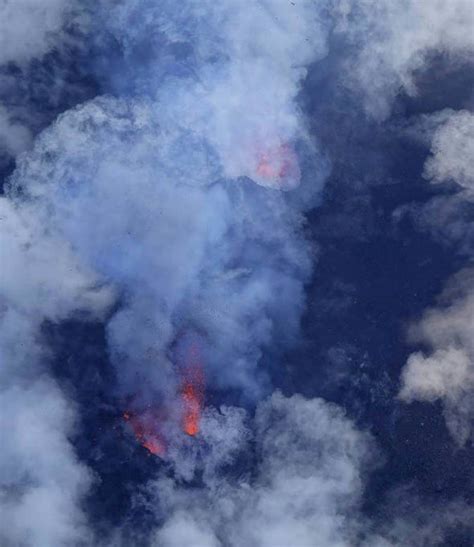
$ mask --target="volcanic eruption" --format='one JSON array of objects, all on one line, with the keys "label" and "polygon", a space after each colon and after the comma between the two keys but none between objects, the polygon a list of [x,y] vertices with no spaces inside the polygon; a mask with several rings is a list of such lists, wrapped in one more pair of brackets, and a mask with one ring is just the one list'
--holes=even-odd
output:
[{"label": "volcanic eruption", "polygon": [[160,402],[141,410],[128,410],[123,413],[123,417],[130,426],[138,442],[152,454],[162,457],[166,455],[167,435],[174,435],[178,429],[192,438],[199,433],[201,416],[203,410],[205,390],[205,380],[202,356],[202,337],[191,331],[184,333],[179,337],[174,354],[175,364],[175,370],[178,380],[178,389],[170,408]]},{"label": "volcanic eruption", "polygon": [[195,436],[199,432],[200,422],[204,400],[204,376],[202,364],[200,357],[199,347],[196,342],[192,342],[189,349],[187,359],[182,374],[180,398],[182,406],[182,428],[185,433],[191,436]]},{"label": "volcanic eruption", "polygon": [[143,412],[138,414],[134,414],[130,411],[123,412],[123,417],[127,423],[129,423],[134,434],[139,443],[152,454],[163,457],[166,451],[166,445],[159,431],[160,417],[153,409],[148,409]]},{"label": "volcanic eruption", "polygon": [[252,177],[255,181],[263,186],[273,187],[280,190],[291,190],[299,185],[301,174],[297,154],[292,146],[286,142],[259,149],[257,154],[255,172]]}]

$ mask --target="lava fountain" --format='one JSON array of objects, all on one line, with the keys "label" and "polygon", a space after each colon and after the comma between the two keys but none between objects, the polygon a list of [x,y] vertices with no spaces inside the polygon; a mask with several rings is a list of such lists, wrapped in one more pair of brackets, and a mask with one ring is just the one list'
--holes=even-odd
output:
[{"label": "lava fountain", "polygon": [[129,411],[124,412],[123,417],[130,426],[138,442],[152,454],[163,457],[166,452],[166,444],[159,430],[160,423],[162,422],[158,413],[152,409],[147,409],[140,413],[136,414]]},{"label": "lava fountain", "polygon": [[178,363],[181,380],[181,388],[180,393],[182,417],[182,429],[187,435],[194,436],[199,432],[200,421],[204,403],[204,392],[205,388],[204,373],[202,362],[202,345],[201,338],[197,335],[193,333],[187,333],[180,342],[178,350]]},{"label": "lava fountain", "polygon": [[[201,417],[204,405],[205,385],[205,379],[202,354],[203,341],[202,337],[192,331],[187,331],[178,338],[174,355],[175,369],[178,382],[177,392],[174,402],[168,403],[166,408],[161,402],[149,407],[144,410],[127,410],[123,415],[124,420],[128,423],[138,442],[151,453],[161,457],[165,456],[170,434],[174,437],[173,431],[180,430],[188,436],[193,437],[199,433]],[[136,406],[137,401],[135,397],[132,407]]]}]

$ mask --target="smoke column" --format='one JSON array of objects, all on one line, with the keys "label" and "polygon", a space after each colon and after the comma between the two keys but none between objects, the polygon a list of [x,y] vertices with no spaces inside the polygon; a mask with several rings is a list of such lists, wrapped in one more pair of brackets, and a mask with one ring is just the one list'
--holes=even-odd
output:
[{"label": "smoke column", "polygon": [[[0,206],[0,401],[5,438],[0,456],[0,543],[8,547],[32,546],[289,547],[439,545],[452,526],[468,526],[473,514],[469,502],[429,503],[410,514],[396,498],[412,506],[418,498],[402,488],[389,493],[378,515],[367,515],[364,489],[385,460],[365,423],[308,387],[317,382],[316,361],[305,393],[277,389],[277,375],[296,365],[287,355],[302,342],[302,320],[309,321],[307,287],[318,279],[318,249],[309,226],[325,196],[325,186],[334,165],[344,164],[348,173],[359,162],[370,179],[371,162],[352,156],[354,139],[363,138],[368,151],[374,134],[388,139],[395,133],[432,147],[423,176],[435,186],[454,182],[458,191],[424,209],[420,229],[437,232],[432,213],[439,205],[447,215],[472,198],[472,113],[444,111],[404,122],[393,120],[400,94],[415,99],[419,77],[438,53],[464,63],[473,50],[473,4],[467,0],[449,2],[314,0],[207,1],[131,0],[7,2],[0,6],[0,164],[5,174]],[[442,400],[449,430],[462,446],[470,436],[472,411],[472,271],[465,267],[446,290],[445,309],[427,312],[411,338],[428,345],[428,353],[413,352],[401,374],[399,395],[395,403]],[[59,364],[51,335],[68,324],[103,333],[103,368],[93,354],[71,372],[72,353]],[[91,493],[125,463],[139,472],[123,480],[130,511],[98,524],[92,517],[98,502]],[[334,94],[308,84],[310,77],[333,81]],[[92,440],[83,432],[93,412],[108,419],[96,420]],[[462,239],[456,226],[445,233],[450,241]],[[349,120],[338,135],[338,110]],[[309,93],[316,106],[311,114],[303,98]],[[331,112],[329,131],[320,112]],[[112,503],[119,486],[106,493]],[[354,188],[367,181],[353,177]],[[347,230],[355,232],[356,214]],[[89,462],[102,464],[97,473]]]}]

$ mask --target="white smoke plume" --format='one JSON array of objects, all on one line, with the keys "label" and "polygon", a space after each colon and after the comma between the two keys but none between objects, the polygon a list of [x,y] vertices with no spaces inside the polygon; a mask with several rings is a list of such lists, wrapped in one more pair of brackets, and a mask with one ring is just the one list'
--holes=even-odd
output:
[{"label": "white smoke plume", "polygon": [[[191,35],[197,56],[202,48],[221,56],[216,64],[205,56],[196,64],[197,78],[164,82],[153,97],[99,98],[67,112],[35,141],[33,151],[18,158],[18,166],[1,201],[2,211],[2,407],[5,420],[18,425],[19,434],[9,435],[2,465],[2,513],[10,524],[1,528],[5,545],[65,545],[88,541],[80,503],[90,481],[89,473],[77,462],[68,439],[73,427],[73,412],[53,381],[47,378],[48,353],[41,340],[40,327],[44,319],[59,321],[79,312],[96,318],[108,310],[115,294],[121,305],[108,324],[109,351],[118,373],[121,392],[144,402],[174,400],[177,378],[168,352],[179,332],[193,329],[205,333],[208,382],[216,387],[244,389],[246,399],[256,398],[266,383],[255,370],[264,346],[295,337],[303,304],[303,285],[311,270],[310,248],[300,234],[302,217],[278,191],[298,187],[303,177],[305,153],[318,157],[294,100],[304,73],[304,65],[324,53],[320,35],[315,33],[308,2],[296,10],[273,13],[271,6],[245,14],[237,3],[210,11],[201,21],[215,21],[196,35],[199,39],[210,38],[207,46]],[[153,12],[156,29],[169,24],[167,41],[176,41],[175,30],[191,32],[204,15],[192,2],[180,13],[166,13],[165,4]],[[19,62],[48,50],[52,31],[62,25],[63,5],[58,3],[55,13],[45,13],[44,34],[32,35],[31,47],[8,53]],[[323,160],[304,190],[305,200],[317,194],[328,168]],[[13,153],[27,147],[25,133],[11,134],[7,146]],[[170,456],[186,476],[187,459],[170,446]],[[110,21],[143,7],[119,4]],[[266,28],[272,43],[259,39],[254,28]],[[14,462],[16,475],[7,470]]]},{"label": "white smoke plume", "polygon": [[40,57],[56,46],[58,36],[66,23],[70,23],[74,12],[75,0],[47,0],[40,2],[36,0],[3,0],[0,6],[0,65],[10,62],[14,62],[22,64],[27,62],[34,58]]},{"label": "white smoke plume", "polygon": [[18,154],[30,149],[35,136],[45,127],[51,123],[59,112],[88,94],[87,85],[81,83],[79,75],[74,73],[74,56],[85,55],[87,49],[86,36],[90,29],[90,3],[73,0],[3,0],[0,4],[0,171],[12,165]]},{"label": "white smoke plume", "polygon": [[0,247],[1,265],[0,320],[0,399],[2,430],[2,449],[0,457],[0,538],[2,545],[14,547],[21,545],[65,545],[85,539],[87,530],[79,504],[90,482],[90,473],[76,459],[68,437],[74,432],[74,411],[54,380],[48,377],[46,364],[48,356],[40,335],[40,326],[43,319],[58,321],[75,311],[84,310],[89,314],[100,314],[111,301],[111,295],[97,286],[95,275],[81,268],[66,245],[53,237],[49,237],[35,219],[18,211],[8,199],[0,198]]},{"label": "white smoke plume", "polygon": [[[43,321],[60,322],[75,315],[107,321],[108,352],[118,377],[117,395],[139,412],[156,404],[173,409],[180,391],[177,361],[181,341],[192,333],[199,340],[207,386],[216,391],[234,390],[242,402],[256,403],[273,389],[261,365],[264,353],[286,348],[297,338],[305,300],[304,288],[312,273],[315,250],[304,234],[304,212],[314,206],[330,169],[315,135],[310,135],[298,99],[309,66],[325,57],[333,28],[352,46],[343,80],[357,83],[372,116],[386,118],[398,86],[414,94],[412,76],[434,49],[462,55],[472,46],[468,3],[361,3],[300,1],[222,2],[126,0],[96,3],[97,48],[113,37],[124,59],[100,76],[110,92],[67,110],[32,142],[32,133],[6,108],[0,110],[0,143],[18,162],[0,203],[0,246],[2,270],[0,281],[0,407],[9,428],[1,461],[1,542],[10,547],[94,544],[80,505],[93,476],[76,458],[70,441],[75,431],[74,407],[48,373],[49,354],[40,334]],[[258,406],[254,420],[239,408],[205,409],[199,439],[169,431],[167,459],[175,478],[159,476],[149,488],[166,508],[162,525],[150,538],[157,545],[259,545],[352,545],[367,534],[360,507],[365,473],[374,450],[368,435],[357,430],[338,408],[320,401],[275,394]],[[90,22],[73,2],[3,2],[1,63],[24,64],[58,47],[66,24],[84,29]],[[429,177],[456,178],[464,187],[471,184],[467,170],[442,158],[453,137],[439,135],[427,171]],[[223,471],[249,443],[255,443],[259,460],[254,477],[227,478]],[[442,398],[446,376],[437,368],[432,393]],[[203,486],[186,487],[200,471]],[[465,380],[468,365],[458,369]]]},{"label": "white smoke plume", "polygon": [[[91,473],[76,459],[69,437],[75,431],[75,413],[70,403],[47,372],[48,353],[41,339],[40,326],[45,317],[56,322],[81,309],[94,314],[105,309],[112,299],[96,287],[96,277],[80,266],[66,243],[48,235],[38,218],[15,206],[11,200],[1,197],[0,203],[0,395],[2,442],[0,461],[0,543],[6,547],[80,544],[91,539],[80,504],[91,483]],[[64,25],[71,22],[73,2],[58,0],[44,2],[6,0],[0,3],[0,89],[7,94],[15,78],[2,69],[9,63],[21,67],[20,79],[30,61],[40,58],[60,44]],[[33,137],[29,125],[30,115],[10,103],[0,106],[0,154],[14,157],[31,147]]]},{"label": "white smoke plume", "polygon": [[[411,334],[414,341],[427,345],[428,353],[418,352],[411,355],[403,372],[400,397],[406,401],[419,400],[429,401],[442,400],[444,407],[447,426],[456,440],[463,445],[473,433],[472,429],[474,406],[474,347],[472,343],[472,330],[474,326],[474,282],[472,268],[467,268],[452,279],[440,299],[440,305],[426,313],[420,323],[412,328]],[[463,203],[473,202],[472,187],[474,180],[474,115],[466,111],[437,113],[434,118],[444,120],[432,132],[431,155],[425,163],[425,177],[437,184],[450,182],[457,185],[460,189],[456,194],[439,199],[433,209],[436,214],[429,221],[442,235],[445,230],[449,238],[463,242],[469,235],[468,230],[459,231],[458,227],[464,225],[463,221],[450,221],[454,211],[455,217]]]},{"label": "white smoke plume", "polygon": [[9,155],[14,157],[21,152],[29,148],[31,144],[32,138],[31,134],[27,127],[15,121],[10,115],[5,107],[0,106],[0,149],[4,150]]},{"label": "white smoke plume", "polygon": [[471,0],[435,0],[430,2],[414,0],[395,2],[391,0],[364,0],[360,1],[340,0],[333,5],[337,16],[336,32],[347,37],[352,52],[347,62],[345,79],[348,84],[361,92],[367,113],[382,121],[390,115],[394,99],[401,90],[411,96],[417,96],[416,75],[423,72],[429,65],[430,57],[441,55],[449,57],[453,60],[471,60],[474,47],[474,36],[472,30],[474,23],[474,12]]},{"label": "white smoke plume", "polygon": [[[2,431],[2,450],[0,456],[1,477],[0,482],[0,541],[5,547],[59,545],[78,545],[91,540],[86,521],[79,504],[90,485],[92,477],[86,468],[77,461],[67,437],[73,430],[73,412],[68,402],[55,384],[50,380],[39,378],[23,386],[19,383],[5,390],[4,384],[0,398],[2,412],[0,420]],[[27,343],[23,338],[17,337],[23,343]]]},{"label": "white smoke plume", "polygon": [[[220,387],[243,387],[251,399],[261,388],[255,369],[263,346],[271,344],[277,334],[289,340],[295,335],[303,303],[303,284],[311,271],[310,248],[298,234],[301,221],[299,210],[288,205],[286,196],[274,190],[299,187],[306,153],[318,154],[306,134],[301,114],[293,101],[304,73],[304,65],[324,52],[309,2],[282,13],[269,5],[250,14],[239,9],[239,3],[229,3],[221,10],[211,9],[205,15],[191,2],[181,14],[167,13],[167,3],[149,11],[154,27],[167,33],[169,41],[181,40],[179,33],[193,33],[194,54],[203,56],[195,66],[199,78],[170,79],[157,89],[154,98],[138,97],[122,100],[103,97],[66,113],[36,141],[33,152],[20,159],[9,193],[19,192],[22,206],[54,234],[69,242],[78,257],[122,294],[124,304],[108,325],[111,354],[127,390],[138,391],[137,376],[152,390],[168,390],[166,377],[173,376],[167,352],[178,331],[189,328],[205,331],[210,378]],[[328,169],[323,160],[302,187],[304,197],[316,194]],[[111,20],[127,21],[142,4],[120,4]],[[272,41],[263,40],[254,32],[254,24],[267,29]],[[319,38],[307,43],[312,33]]]},{"label": "white smoke plume", "polygon": [[[388,516],[382,523],[370,522],[364,514],[361,507],[367,475],[380,465],[380,455],[371,436],[355,427],[338,406],[319,399],[306,399],[298,394],[288,398],[277,392],[258,405],[254,419],[250,420],[241,410],[225,407],[209,413],[204,420],[202,442],[211,457],[201,459],[193,469],[187,469],[188,479],[204,466],[204,482],[199,488],[190,489],[166,477],[159,477],[146,486],[152,511],[164,506],[159,516],[164,524],[151,534],[151,546],[156,547],[177,547],[184,544],[199,547],[284,547],[291,545],[306,547],[358,546],[365,547],[411,547],[441,545],[446,537],[446,528],[467,526],[472,521],[473,509],[459,502],[430,507],[404,489],[393,492],[388,501]],[[225,473],[223,467],[239,460],[240,450],[245,450],[253,440],[258,465],[251,472]],[[117,532],[112,545],[130,545]],[[415,502],[420,509],[412,509]]]},{"label": "white smoke plume", "polygon": [[427,312],[420,323],[412,328],[412,338],[427,345],[429,353],[416,352],[410,356],[403,372],[400,397],[406,401],[419,400],[431,401],[441,400],[444,406],[447,425],[455,439],[462,445],[469,439],[473,432],[472,427],[474,407],[474,349],[472,341],[472,329],[474,325],[474,281],[472,268],[461,272],[452,279],[441,298],[440,306]]},{"label": "white smoke plume", "polygon": [[198,491],[190,492],[165,479],[158,480],[152,488],[166,500],[167,513],[165,526],[157,532],[153,545],[171,547],[185,544],[205,547],[253,545],[259,547],[326,545],[353,545],[364,521],[358,513],[364,475],[374,455],[374,448],[368,435],[357,430],[336,406],[317,399],[307,400],[298,395],[287,399],[278,392],[258,407],[254,424],[258,466],[254,477],[242,476],[232,482],[224,475],[215,477]]},{"label": "white smoke plume", "polygon": [[474,114],[467,111],[459,111],[451,114],[445,123],[436,130],[433,137],[431,151],[432,155],[425,164],[425,177],[435,183],[450,181],[455,182],[463,188],[472,191],[474,186]]}]

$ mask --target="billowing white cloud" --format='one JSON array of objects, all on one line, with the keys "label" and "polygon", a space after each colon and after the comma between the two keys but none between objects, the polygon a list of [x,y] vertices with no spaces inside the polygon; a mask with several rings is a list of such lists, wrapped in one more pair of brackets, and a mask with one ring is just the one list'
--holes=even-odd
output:
[{"label": "billowing white cloud", "polygon": [[169,366],[166,351],[179,329],[194,328],[205,330],[209,345],[210,372],[217,384],[259,388],[254,372],[261,345],[270,343],[272,334],[279,327],[287,340],[294,336],[303,302],[303,284],[311,268],[308,245],[298,236],[299,212],[291,209],[282,194],[262,189],[246,180],[218,182],[222,174],[221,164],[205,139],[186,127],[177,128],[161,123],[156,106],[145,101],[132,104],[110,99],[99,99],[63,116],[37,140],[34,151],[20,160],[11,188],[19,188],[29,196],[27,203],[21,198],[21,209],[40,219],[41,225],[60,241],[68,241],[77,258],[124,295],[124,306],[109,322],[109,339],[112,353],[127,389],[137,390],[135,370],[151,375],[149,387],[162,385]]},{"label": "billowing white cloud", "polygon": [[[141,89],[151,87],[150,93],[157,96],[162,124],[190,129],[199,137],[203,137],[219,156],[224,175],[231,178],[246,176],[265,187],[288,189],[298,186],[300,179],[300,163],[303,159],[294,149],[295,141],[306,139],[305,126],[295,100],[310,63],[324,57],[327,51],[326,38],[329,29],[321,14],[325,6],[306,0],[297,3],[264,1],[248,3],[243,10],[241,0],[230,0],[223,4],[185,2],[178,11],[174,2],[166,1],[159,4],[145,0],[134,0],[114,7],[106,23],[128,54],[149,44],[149,35],[152,31],[161,38],[160,45],[151,53],[153,61],[147,71],[147,83],[139,82]],[[171,47],[188,51],[173,62],[166,56]],[[180,77],[180,65],[187,66],[187,78]],[[157,80],[158,74],[162,75],[162,81]],[[140,16],[146,10],[147,17]]]},{"label": "billowing white cloud", "polygon": [[67,244],[47,232],[47,227],[41,224],[40,219],[25,208],[16,208],[11,200],[1,197],[0,204],[0,386],[2,445],[0,456],[0,544],[10,547],[41,547],[45,545],[71,545],[89,538],[81,506],[82,498],[88,488],[91,478],[86,468],[78,462],[69,439],[75,430],[75,413],[70,401],[62,394],[55,381],[49,377],[47,363],[50,357],[48,350],[41,338],[40,326],[45,319],[57,322],[79,311],[98,319],[113,301],[112,292],[98,283],[97,276],[80,265]]},{"label": "billowing white cloud", "polygon": [[430,154],[425,162],[423,176],[433,184],[448,183],[453,190],[448,193],[441,193],[430,200],[421,208],[416,207],[416,222],[424,230],[430,231],[437,240],[452,248],[461,256],[470,257],[474,251],[474,235],[471,210],[474,200],[473,185],[474,163],[473,158],[474,148],[474,115],[467,110],[455,111],[448,108],[431,114],[420,116],[408,122],[408,126],[403,129],[404,135],[425,146],[431,147]]},{"label": "billowing white cloud", "polygon": [[[256,398],[266,381],[255,370],[264,347],[293,339],[298,329],[304,294],[303,286],[311,271],[311,248],[302,236],[300,209],[313,202],[329,170],[308,135],[295,99],[305,73],[305,65],[325,54],[325,37],[312,2],[300,2],[297,6],[268,3],[255,4],[247,13],[237,1],[220,6],[185,4],[177,11],[175,3],[165,2],[158,7],[147,1],[117,4],[107,22],[128,50],[149,35],[137,31],[152,26],[163,33],[164,46],[187,41],[193,52],[191,77],[179,78],[172,74],[161,83],[154,78],[154,67],[165,63],[158,50],[147,77],[158,85],[151,95],[123,99],[99,98],[67,112],[36,140],[33,152],[22,156],[12,180],[11,197],[20,208],[41,219],[42,225],[59,240],[68,242],[79,261],[122,294],[122,306],[107,325],[111,355],[126,393],[157,390],[161,394],[173,391],[174,374],[168,352],[179,333],[192,328],[204,333],[209,381],[218,387],[244,388],[247,397]],[[316,169],[302,176],[308,157]],[[295,189],[295,197],[287,197],[277,190]],[[265,28],[266,39],[255,31]]]},{"label": "billowing white cloud", "polygon": [[449,398],[452,392],[459,393],[469,389],[472,384],[472,372],[469,358],[463,350],[451,346],[446,349],[441,349],[427,357],[420,352],[411,355],[407,362],[407,367],[404,371],[403,378],[404,386],[401,393],[401,397],[406,400],[420,398],[424,400],[433,401],[440,398]]},{"label": "billowing white cloud", "polygon": [[29,129],[22,124],[12,120],[6,108],[0,105],[0,150],[4,150],[9,156],[14,156],[30,147],[32,141],[32,137]]},{"label": "billowing white cloud", "polygon": [[367,112],[379,119],[386,118],[390,113],[393,100],[400,89],[413,96],[417,93],[415,74],[429,67],[430,56],[442,54],[469,60],[474,49],[474,36],[472,30],[474,23],[474,12],[471,0],[434,0],[429,2],[414,0],[399,2],[391,0],[365,0],[361,1],[341,0],[333,6],[337,19],[336,30],[344,37],[348,37],[352,52],[346,65],[345,77],[348,83],[362,92]]},{"label": "billowing white cloud", "polygon": [[[311,271],[311,249],[302,236],[300,210],[317,194],[328,171],[305,131],[303,119],[294,101],[305,72],[304,65],[324,54],[324,38],[314,31],[309,2],[293,10],[267,5],[247,13],[236,3],[201,8],[190,2],[177,10],[174,2],[158,7],[149,2],[115,4],[108,22],[124,41],[134,42],[137,27],[119,20],[146,6],[153,25],[162,29],[168,44],[176,40],[173,28],[187,33],[197,56],[202,49],[215,50],[195,63],[196,78],[155,81],[153,65],[147,78],[157,84],[153,96],[98,98],[67,112],[37,138],[31,151],[19,155],[16,169],[0,202],[2,273],[0,280],[1,329],[0,333],[2,412],[17,427],[11,431],[2,464],[15,466],[15,475],[2,471],[2,508],[11,525],[3,531],[2,541],[8,545],[70,545],[80,540],[90,545],[80,503],[90,481],[89,473],[76,459],[68,438],[74,431],[73,410],[48,373],[48,350],[40,336],[44,319],[58,322],[76,313],[101,318],[114,300],[119,306],[107,326],[110,356],[117,370],[121,392],[139,400],[138,407],[152,398],[161,402],[176,398],[177,371],[170,354],[172,344],[184,331],[202,332],[207,381],[217,387],[235,387],[252,400],[267,386],[257,369],[263,346],[292,340],[298,332],[305,282]],[[33,9],[23,18],[27,4],[5,4],[11,32],[24,32],[35,18],[35,29],[22,45],[13,33],[0,61],[22,63],[51,49],[70,5],[59,1]],[[235,409],[223,414],[237,437],[233,442],[218,415],[203,413],[201,432],[212,440],[203,475],[211,482],[218,462],[224,462],[245,438],[242,414]],[[168,456],[183,479],[191,475],[200,458],[181,441],[174,444],[171,438]],[[27,138],[4,111],[5,145],[12,155],[28,148]],[[300,201],[293,206],[281,191],[301,187]],[[318,169],[304,181],[304,163],[310,154]],[[265,27],[270,43],[254,32]],[[196,33],[195,25],[205,22],[205,28]],[[139,16],[140,25],[151,21]]]},{"label": "billowing white cloud", "polygon": [[[370,435],[360,430],[344,414],[340,407],[320,399],[306,399],[298,394],[288,398],[276,391],[271,397],[259,404],[254,419],[246,418],[247,427],[228,427],[235,422],[234,409],[226,408],[219,419],[222,426],[220,438],[209,436],[213,422],[200,438],[203,454],[195,471],[206,465],[205,454],[217,446],[227,448],[222,459],[214,459],[214,473],[205,475],[202,485],[189,488],[181,482],[162,477],[148,484],[147,492],[157,503],[150,502],[150,510],[154,507],[162,524],[152,537],[152,547],[176,547],[184,542],[193,547],[285,547],[292,545],[299,547],[349,547],[355,545],[366,547],[412,547],[437,545],[443,543],[448,527],[469,525],[474,511],[460,501],[432,507],[405,489],[400,489],[388,497],[384,522],[376,522],[366,517],[361,509],[367,474],[380,464],[380,455]],[[255,447],[256,465],[249,473],[239,469],[239,449],[246,451],[250,443]],[[219,472],[231,462],[235,467],[229,472]]]},{"label": "billowing white cloud", "polygon": [[[413,340],[426,346],[426,351],[413,353],[409,358],[402,374],[401,398],[406,401],[420,400],[429,401],[441,400],[444,406],[447,425],[454,437],[460,444],[464,444],[473,433],[472,420],[474,413],[474,348],[472,334],[474,326],[474,276],[472,268],[467,268],[452,278],[441,297],[439,306],[426,312],[420,323],[412,327],[411,334]],[[445,110],[423,118],[415,124],[414,134],[421,136],[425,133],[431,141],[431,154],[424,165],[424,176],[433,183],[454,182],[459,185],[459,191],[455,195],[442,196],[433,201],[424,211],[424,220],[440,238],[456,242],[461,253],[470,254],[470,239],[469,220],[463,219],[462,208],[472,202],[472,187],[474,180],[474,116],[468,111]]]},{"label": "billowing white cloud", "polygon": [[[5,545],[56,546],[92,543],[79,505],[92,477],[76,459],[69,439],[74,431],[74,410],[48,373],[48,351],[39,332],[43,320],[59,322],[77,313],[104,319],[113,302],[116,306],[107,324],[108,351],[117,373],[120,392],[140,408],[152,401],[172,407],[180,388],[174,349],[188,332],[198,333],[207,383],[216,389],[235,389],[243,399],[256,401],[272,388],[259,366],[264,351],[284,348],[296,338],[305,304],[304,287],[312,272],[313,247],[305,238],[303,210],[313,207],[329,170],[314,136],[310,136],[297,99],[309,65],[325,57],[333,24],[352,46],[344,78],[364,93],[368,111],[379,118],[386,116],[399,86],[414,94],[413,76],[433,50],[462,55],[472,47],[471,13],[465,0],[448,3],[339,2],[336,9],[325,2],[246,2],[231,0],[222,3],[133,0],[98,4],[108,41],[112,35],[123,54],[123,65],[112,63],[101,76],[115,93],[86,102],[64,113],[30,145],[30,135],[8,110],[0,110],[0,143],[11,156],[24,152],[0,202],[0,305],[1,407],[11,425],[1,457],[1,505],[8,523],[0,533]],[[360,511],[364,476],[373,455],[372,442],[335,407],[322,401],[276,395],[259,405],[254,420],[238,408],[207,409],[202,415],[199,443],[181,433],[169,435],[166,459],[176,478],[159,478],[151,487],[164,510],[164,525],[153,533],[156,545],[243,546],[274,547],[280,545],[350,546],[363,534],[365,523]],[[24,64],[57,46],[65,24],[83,24],[71,2],[3,2],[0,7],[0,63]],[[450,415],[458,415],[461,390],[470,382],[469,347],[460,342],[458,315],[469,314],[462,305],[446,319],[452,334],[427,340],[433,345],[432,365],[414,355],[406,370],[402,397],[442,398]],[[448,124],[437,132],[427,176],[472,184],[467,168],[447,157],[459,152]],[[250,443],[256,446],[257,462],[254,476],[227,477],[224,471]],[[464,119],[455,119],[455,132],[470,135]],[[203,487],[190,488],[188,482],[201,472]],[[454,371],[446,372],[441,357],[455,361]],[[437,328],[435,319],[426,331]]]},{"label": "billowing white cloud", "polygon": [[[42,547],[46,545],[73,545],[91,539],[80,506],[81,498],[87,491],[92,478],[86,468],[77,461],[68,438],[73,431],[74,411],[53,381],[40,378],[33,382],[28,377],[7,388],[3,382],[0,394],[2,441],[0,456],[0,543],[6,547]],[[21,337],[17,337],[17,343],[24,342]]]},{"label": "billowing white cloud", "polygon": [[75,0],[13,0],[3,0],[0,4],[0,65],[10,62],[23,63],[42,56],[54,47],[58,34],[73,12]]},{"label": "billowing white cloud", "polygon": [[447,425],[454,437],[460,444],[464,444],[474,431],[472,427],[474,412],[474,345],[472,335],[474,324],[474,272],[470,269],[462,272],[453,278],[442,297],[440,306],[426,312],[421,322],[413,327],[411,334],[413,339],[428,346],[428,353],[417,352],[411,355],[402,373],[402,386],[400,397],[405,401],[419,400],[430,401],[441,400],[444,406]]},{"label": "billowing white cloud", "polygon": [[445,123],[438,127],[433,136],[431,150],[432,155],[425,164],[425,176],[433,182],[438,183],[448,181],[454,181],[464,188],[474,190],[474,114],[467,111],[460,111],[451,114]]},{"label": "billowing white cloud", "polygon": [[[75,61],[71,56],[72,50],[77,54],[86,50],[86,34],[90,27],[90,3],[73,0],[1,0],[0,5],[0,170],[20,153],[31,148],[34,135],[55,117],[55,112],[65,105],[67,94],[81,96],[81,87],[87,88],[87,82],[68,81],[73,73],[66,65]],[[48,53],[54,53],[47,62],[46,58]]]},{"label": "billowing white cloud", "polygon": [[68,545],[87,539],[87,530],[80,503],[90,483],[90,474],[76,459],[69,438],[74,431],[74,409],[47,372],[48,351],[42,342],[39,327],[45,318],[55,321],[61,320],[74,311],[85,310],[87,314],[100,315],[112,301],[110,292],[97,286],[95,276],[78,266],[69,249],[61,242],[48,236],[34,217],[22,214],[6,198],[0,198],[0,259],[2,264],[0,278],[0,396],[2,440],[2,449],[0,453],[0,544],[10,547],[41,547],[45,545]]},{"label": "billowing white cloud", "polygon": [[364,475],[374,461],[375,452],[370,436],[357,430],[338,407],[318,399],[309,400],[297,395],[287,398],[275,392],[270,398],[259,405],[252,428],[257,456],[257,469],[254,476],[214,476],[213,480],[198,490],[189,490],[162,478],[149,487],[165,501],[167,516],[165,525],[157,533],[154,545],[166,547],[174,546],[185,540],[192,546],[209,547],[225,545],[236,547],[251,545],[258,547],[281,547],[294,544],[300,547],[351,546],[363,526],[364,519],[358,511],[362,492]]}]

